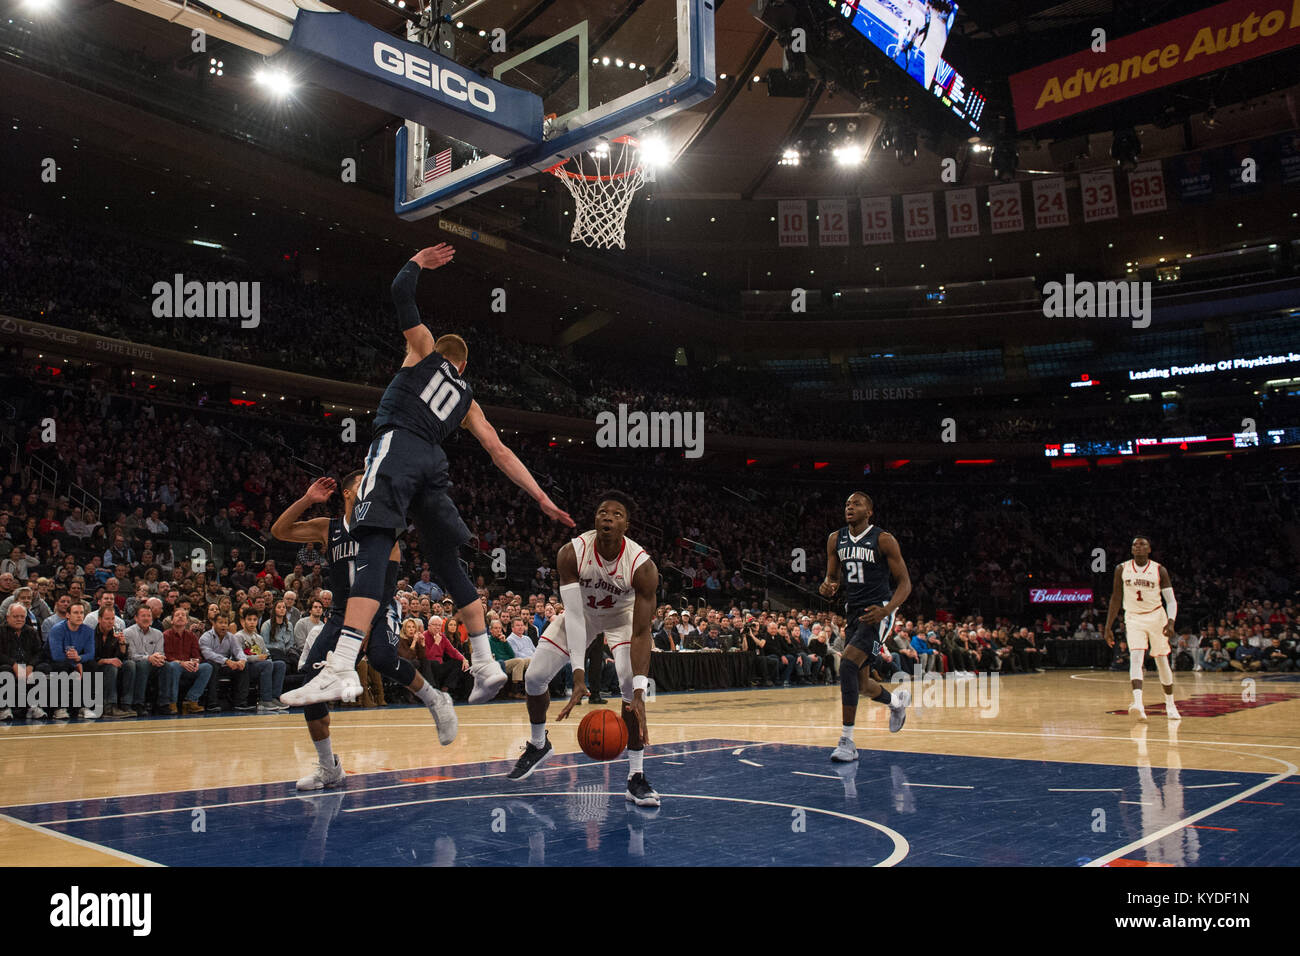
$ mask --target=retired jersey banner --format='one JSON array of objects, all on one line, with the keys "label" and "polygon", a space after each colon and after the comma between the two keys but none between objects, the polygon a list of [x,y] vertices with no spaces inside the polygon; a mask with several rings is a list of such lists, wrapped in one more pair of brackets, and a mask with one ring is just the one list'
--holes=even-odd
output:
[{"label": "retired jersey banner", "polygon": [[1032,184],[1036,229],[1043,229],[1069,226],[1069,215],[1066,200],[1065,181],[1062,177],[1045,180],[1034,180]]},{"label": "retired jersey banner", "polygon": [[1104,169],[1080,174],[1080,189],[1085,223],[1118,218],[1118,202],[1114,181],[1114,170]]},{"label": "retired jersey banner", "polygon": [[1021,131],[1289,48],[1300,42],[1300,0],[1232,0],[1129,35],[1110,39],[1103,53],[1088,49],[1014,75],[1009,78],[1017,126]]},{"label": "retired jersey banner", "polygon": [[827,199],[818,201],[819,246],[846,246],[850,245],[847,209],[847,199]]},{"label": "retired jersey banner", "polygon": [[1158,160],[1138,165],[1128,176],[1131,212],[1135,215],[1167,210],[1167,201],[1162,164]]},{"label": "retired jersey banner", "polygon": [[1196,202],[1205,201],[1213,197],[1215,190],[1217,163],[1212,152],[1202,151],[1172,157],[1169,161],[1169,188],[1175,191],[1181,202]]},{"label": "retired jersey banner", "polygon": [[978,237],[981,232],[976,193],[974,188],[945,191],[948,237],[952,239],[959,238]]},{"label": "retired jersey banner", "polygon": [[1017,183],[991,185],[987,188],[992,234],[998,234],[1023,231],[1025,226],[1021,184]]},{"label": "retired jersey banner", "polygon": [[781,200],[778,204],[778,217],[779,241],[780,247],[805,246],[809,245],[809,236],[806,200]]},{"label": "retired jersey banner", "polygon": [[864,245],[886,244],[894,242],[894,229],[892,217],[892,199],[888,196],[861,198],[862,240]]},{"label": "retired jersey banner", "polygon": [[904,225],[904,236],[906,242],[934,240],[937,236],[933,199],[933,194],[928,193],[906,194],[902,196]]}]

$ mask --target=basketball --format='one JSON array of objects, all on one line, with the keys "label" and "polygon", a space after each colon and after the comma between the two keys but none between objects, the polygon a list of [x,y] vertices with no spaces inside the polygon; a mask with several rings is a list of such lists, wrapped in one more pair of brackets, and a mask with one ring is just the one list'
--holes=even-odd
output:
[{"label": "basketball", "polygon": [[591,712],[582,719],[578,731],[578,741],[583,752],[594,760],[603,761],[616,759],[626,747],[628,736],[626,725],[620,715],[611,710],[602,708]]}]

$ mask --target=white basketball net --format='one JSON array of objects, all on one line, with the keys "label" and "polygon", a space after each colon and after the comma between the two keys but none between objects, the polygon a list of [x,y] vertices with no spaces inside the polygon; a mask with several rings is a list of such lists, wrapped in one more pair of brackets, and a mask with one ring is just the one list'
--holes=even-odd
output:
[{"label": "white basketball net", "polygon": [[575,215],[570,241],[583,243],[590,247],[625,249],[626,219],[633,195],[645,182],[638,141],[630,136],[623,136],[578,155],[547,170],[565,184],[575,201]]}]

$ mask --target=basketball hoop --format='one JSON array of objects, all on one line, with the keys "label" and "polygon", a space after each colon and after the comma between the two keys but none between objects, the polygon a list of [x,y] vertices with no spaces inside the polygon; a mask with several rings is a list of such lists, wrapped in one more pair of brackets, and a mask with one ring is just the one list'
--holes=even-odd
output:
[{"label": "basketball hoop", "polygon": [[561,162],[547,170],[565,184],[575,201],[575,217],[570,241],[580,241],[590,247],[625,249],[626,219],[633,195],[646,182],[638,140],[630,136],[622,136]]}]

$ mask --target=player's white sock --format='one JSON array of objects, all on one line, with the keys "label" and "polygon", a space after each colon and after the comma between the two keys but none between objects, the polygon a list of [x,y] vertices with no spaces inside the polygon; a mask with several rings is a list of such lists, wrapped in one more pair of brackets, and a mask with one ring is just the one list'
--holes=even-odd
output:
[{"label": "player's white sock", "polygon": [[545,746],[545,739],[546,725],[544,722],[539,724],[530,724],[531,736],[531,743],[539,749]]},{"label": "player's white sock", "polygon": [[1134,704],[1138,705],[1142,705],[1142,692],[1140,688],[1138,688],[1133,690],[1133,700]]},{"label": "player's white sock", "polygon": [[482,632],[470,636],[470,640],[472,651],[472,657],[475,663],[480,663],[493,660],[488,636],[486,632]]},{"label": "player's white sock", "polygon": [[854,739],[855,728],[854,725],[843,725],[842,732],[842,736],[846,738],[852,743]]},{"label": "player's white sock", "polygon": [[345,627],[339,637],[333,652],[334,658],[334,668],[342,670],[355,669],[357,660],[363,641],[363,636],[354,630]]},{"label": "player's white sock", "polygon": [[334,768],[334,758],[332,752],[331,739],[327,737],[322,740],[317,741],[313,741],[317,753],[320,766],[332,772]]},{"label": "player's white sock", "polygon": [[1167,706],[1175,704],[1175,699],[1174,694],[1170,693],[1165,693],[1165,701]]},{"label": "player's white sock", "polygon": [[436,700],[436,696],[437,691],[429,681],[425,681],[419,691],[414,692],[418,699],[427,706],[432,706]]},{"label": "player's white sock", "polygon": [[628,776],[629,780],[633,775],[643,772],[644,750],[639,750],[635,751],[630,749],[628,751],[629,767]]}]

